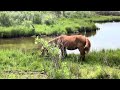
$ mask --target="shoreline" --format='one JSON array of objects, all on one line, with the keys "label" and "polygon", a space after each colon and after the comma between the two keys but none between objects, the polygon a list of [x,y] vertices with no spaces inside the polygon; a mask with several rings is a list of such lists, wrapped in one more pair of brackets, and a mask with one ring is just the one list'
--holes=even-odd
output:
[{"label": "shoreline", "polygon": [[63,34],[73,34],[85,32],[85,31],[88,32],[99,30],[98,26],[97,28],[95,24],[96,23],[100,23],[115,22],[120,22],[120,17],[118,16],[99,16],[101,17],[96,18],[98,17],[86,18],[81,19],[71,18],[70,19],[62,18],[58,19],[57,24],[49,25],[34,24],[34,28],[30,26],[30,27],[23,26],[17,25],[18,26],[2,27],[0,25],[0,38],[14,38],[25,37],[38,36],[36,35],[43,36],[57,36]]}]

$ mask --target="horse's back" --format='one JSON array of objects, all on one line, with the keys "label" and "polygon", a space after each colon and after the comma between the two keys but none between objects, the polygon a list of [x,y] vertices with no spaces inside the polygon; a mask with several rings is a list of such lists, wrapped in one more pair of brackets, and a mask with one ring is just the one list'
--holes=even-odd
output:
[{"label": "horse's back", "polygon": [[86,37],[81,35],[69,35],[71,36],[67,35],[62,35],[58,37],[60,38],[58,39],[60,39],[64,42],[75,43],[80,43],[78,42],[82,43],[85,43]]}]

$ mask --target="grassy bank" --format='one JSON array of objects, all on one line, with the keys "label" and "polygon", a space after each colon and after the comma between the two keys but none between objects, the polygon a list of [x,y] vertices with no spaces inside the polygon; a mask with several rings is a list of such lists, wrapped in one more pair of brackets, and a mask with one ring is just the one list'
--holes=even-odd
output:
[{"label": "grassy bank", "polygon": [[64,78],[69,79],[75,79],[80,78],[87,79],[115,79],[120,78],[120,51],[119,49],[115,50],[110,50],[104,51],[104,50],[97,52],[94,51],[89,53],[86,57],[86,61],[82,62],[78,60],[79,55],[76,55],[72,54],[67,56],[64,61],[59,61],[58,66],[60,67],[56,67],[54,61],[48,58],[43,57],[39,55],[38,51],[32,50],[28,50],[12,49],[2,50],[1,48],[0,53],[0,78],[14,78],[12,79],[19,78],[49,78],[60,79]]},{"label": "grassy bank", "polygon": [[102,22],[104,23],[107,22],[111,22],[115,21],[116,22],[120,22],[120,16],[99,16],[97,17],[93,17],[87,20],[90,21],[88,20],[95,22],[100,22],[98,23]]},{"label": "grassy bank", "polygon": [[66,34],[75,33],[84,32],[85,30],[88,31],[92,31],[97,29],[95,28],[97,28],[93,22],[85,22],[84,20],[74,19],[70,19],[63,18],[59,19],[56,23],[56,24],[48,26],[49,25],[35,25],[37,35],[38,34],[51,35],[55,35]]},{"label": "grassy bank", "polygon": [[7,27],[1,27],[0,25],[0,38],[8,38],[15,37],[26,36],[41,35],[45,35],[50,36],[55,35],[66,34],[75,33],[84,32],[85,30],[89,32],[90,31],[96,30],[96,27],[94,23],[92,22],[85,22],[84,20],[74,19],[68,19],[62,18],[58,20],[57,20],[55,24],[50,25],[42,24],[33,24],[34,27],[33,28],[31,24],[27,25],[29,26],[23,25],[19,25]]},{"label": "grassy bank", "polygon": [[102,16],[98,17],[84,18],[80,19],[72,18],[65,19],[67,18],[62,18],[58,19],[54,22],[57,22],[51,25],[41,24],[32,24],[34,25],[34,29],[31,24],[28,24],[28,26],[22,25],[16,26],[4,27],[0,27],[0,38],[4,38],[8,37],[6,38],[16,37],[25,36],[40,35],[45,35],[50,36],[54,35],[69,34],[73,33],[86,32],[84,31],[89,32],[97,30],[97,27],[95,26],[95,22],[107,22],[116,21],[120,21],[120,17],[116,16]]},{"label": "grassy bank", "polygon": [[5,27],[0,27],[0,38],[9,38],[20,37],[24,36],[22,37],[26,37],[34,35],[35,33],[34,29],[31,27],[23,26],[19,25],[21,26],[17,26]]},{"label": "grassy bank", "polygon": [[65,34],[76,33],[88,31],[87,32],[95,31],[98,28],[95,26],[95,22],[109,22],[116,21],[116,22],[120,21],[120,16],[105,16],[97,14],[94,12],[86,11],[71,12],[65,11],[64,14],[63,14],[58,11],[39,11],[41,12],[35,11],[35,12],[33,11],[29,12],[25,11],[11,12],[8,11],[4,12],[0,12],[0,38],[4,38],[19,37],[24,36],[41,35],[45,35],[49,36],[56,35]]}]

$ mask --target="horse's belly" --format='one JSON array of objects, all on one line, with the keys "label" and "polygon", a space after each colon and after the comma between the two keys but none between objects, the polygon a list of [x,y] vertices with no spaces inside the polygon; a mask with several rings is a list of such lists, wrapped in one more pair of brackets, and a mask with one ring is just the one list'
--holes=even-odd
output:
[{"label": "horse's belly", "polygon": [[68,50],[73,50],[77,49],[77,47],[67,47]]},{"label": "horse's belly", "polygon": [[72,42],[67,42],[63,45],[69,50],[73,50],[77,49],[77,46],[75,42],[71,41]]}]

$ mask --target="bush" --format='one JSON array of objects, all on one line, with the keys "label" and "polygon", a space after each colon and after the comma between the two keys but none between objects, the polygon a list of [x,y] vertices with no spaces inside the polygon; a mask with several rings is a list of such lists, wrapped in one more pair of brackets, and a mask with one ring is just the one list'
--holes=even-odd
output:
[{"label": "bush", "polygon": [[[49,45],[48,42],[41,38],[38,38],[38,35],[37,38],[35,38],[35,44],[38,44],[43,47],[41,48],[41,54],[43,54],[44,55],[44,57],[49,57],[50,59],[54,60],[54,61],[60,59],[57,57],[59,53],[59,48],[54,46],[54,45],[50,45],[50,44]],[[57,58],[56,57],[57,57]]]},{"label": "bush", "polygon": [[71,18],[89,18],[97,15],[95,14],[97,13],[90,11],[68,11],[70,12],[66,12],[66,17]]},{"label": "bush", "polygon": [[39,13],[35,13],[33,19],[33,23],[36,24],[42,24],[42,17],[43,16],[39,15]]},{"label": "bush", "polygon": [[3,26],[7,26],[5,27],[11,26],[11,22],[9,16],[5,13],[1,13],[0,16],[0,25]]}]

